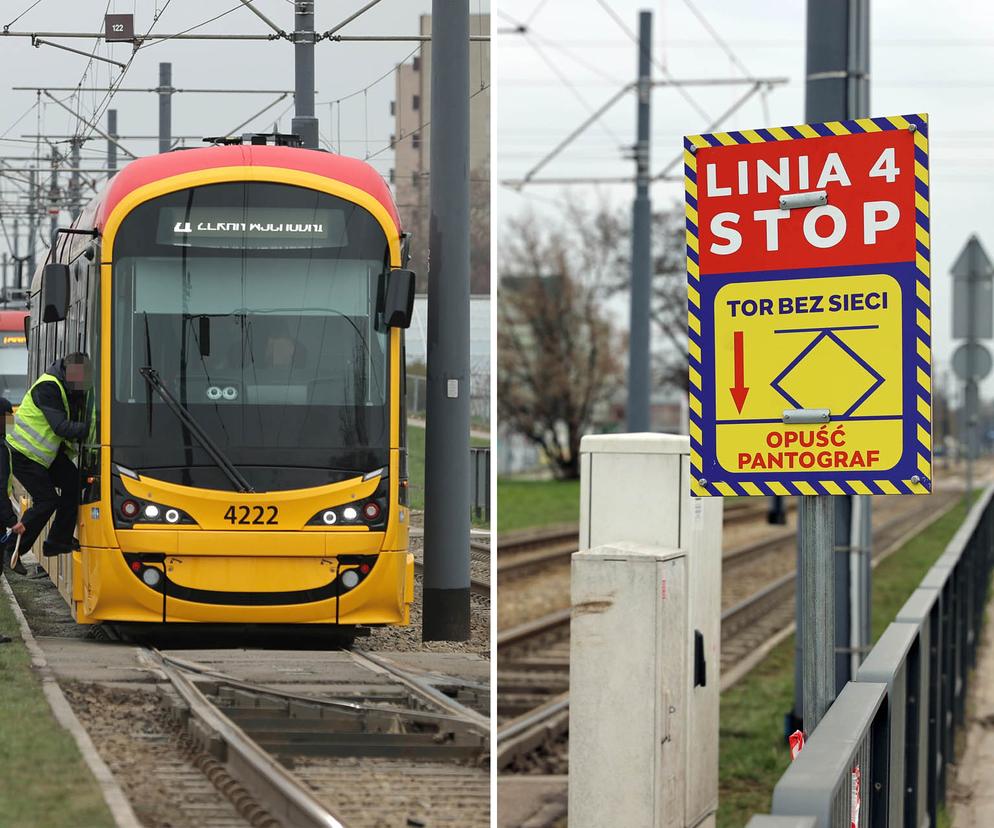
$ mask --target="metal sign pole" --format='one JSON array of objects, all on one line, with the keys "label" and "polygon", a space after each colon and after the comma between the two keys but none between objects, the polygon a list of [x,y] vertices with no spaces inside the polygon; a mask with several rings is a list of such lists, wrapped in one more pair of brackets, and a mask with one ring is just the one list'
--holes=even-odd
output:
[{"label": "metal sign pole", "polygon": [[804,617],[802,650],[803,702],[802,714],[805,732],[810,734],[836,697],[835,674],[835,513],[833,497],[805,495],[799,498],[800,506],[799,518],[801,543],[801,593],[799,597]]}]

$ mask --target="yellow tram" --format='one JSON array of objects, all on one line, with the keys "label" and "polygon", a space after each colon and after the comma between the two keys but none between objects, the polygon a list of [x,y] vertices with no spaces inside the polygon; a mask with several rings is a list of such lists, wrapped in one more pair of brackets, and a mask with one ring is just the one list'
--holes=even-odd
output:
[{"label": "yellow tram", "polygon": [[409,326],[415,279],[403,266],[407,248],[390,192],[377,172],[361,161],[287,145],[285,136],[258,137],[250,144],[223,144],[139,159],[124,167],[58,239],[32,284],[29,334],[29,384],[55,359],[77,350],[89,354],[94,365],[92,442],[80,446],[81,501],[78,525],[79,551],[45,561],[77,622],[321,624],[340,626],[407,623],[413,594],[413,560],[408,551],[408,529],[403,328]]}]

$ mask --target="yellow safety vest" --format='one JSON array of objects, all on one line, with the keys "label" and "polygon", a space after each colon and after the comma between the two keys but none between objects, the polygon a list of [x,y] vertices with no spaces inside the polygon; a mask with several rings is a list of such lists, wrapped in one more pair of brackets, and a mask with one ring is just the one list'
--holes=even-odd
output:
[{"label": "yellow safety vest", "polygon": [[57,455],[60,445],[65,441],[54,432],[43,412],[34,401],[31,392],[41,382],[54,381],[59,388],[66,416],[70,417],[70,408],[64,385],[54,376],[47,373],[41,375],[29,389],[14,416],[14,426],[12,432],[8,434],[6,440],[10,447],[47,468],[51,466]]}]

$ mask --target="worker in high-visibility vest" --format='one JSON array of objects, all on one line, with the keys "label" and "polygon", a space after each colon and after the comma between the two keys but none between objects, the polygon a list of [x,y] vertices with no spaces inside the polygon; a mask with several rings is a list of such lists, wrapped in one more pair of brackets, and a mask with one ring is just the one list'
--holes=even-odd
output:
[{"label": "worker in high-visibility vest", "polygon": [[13,428],[7,432],[6,441],[11,449],[13,474],[31,496],[32,504],[22,517],[25,530],[21,538],[20,554],[26,554],[54,512],[54,518],[42,550],[45,556],[67,554],[80,547],[74,536],[79,504],[79,473],[72,459],[75,455],[75,444],[87,437],[91,425],[81,413],[92,374],[89,359],[85,354],[75,353],[55,361],[31,386],[14,416]]}]

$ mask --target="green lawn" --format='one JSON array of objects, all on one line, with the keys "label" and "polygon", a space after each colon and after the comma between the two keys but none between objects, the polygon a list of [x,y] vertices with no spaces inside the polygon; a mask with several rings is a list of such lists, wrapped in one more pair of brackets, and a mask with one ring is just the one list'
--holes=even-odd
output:
[{"label": "green lawn", "polygon": [[498,533],[521,529],[555,524],[579,522],[579,499],[580,485],[579,480],[565,481],[524,481],[499,479],[497,484],[498,504]]},{"label": "green lawn", "polygon": [[74,740],[56,721],[42,692],[40,682],[31,667],[30,657],[20,637],[17,623],[5,596],[0,595],[0,629],[15,640],[0,646],[0,765],[3,769],[4,782],[0,784],[0,824],[14,828],[65,828],[114,826],[113,821],[95,781],[81,758]]},{"label": "green lawn", "polygon": [[[424,508],[425,432],[424,428],[410,423],[407,430],[408,442],[408,467],[410,500],[409,504],[412,509],[420,510]],[[473,446],[487,446],[490,442],[485,438],[471,437],[469,442]]]},{"label": "green lawn", "polygon": [[[791,636],[741,682],[722,695],[720,705],[719,798],[718,825],[722,828],[745,825],[753,813],[768,813],[773,788],[789,763],[789,753],[783,737],[783,718],[793,703],[793,660],[794,640]],[[965,517],[966,507],[961,503],[925,531],[879,565],[873,576],[873,627],[874,641],[882,633],[945,547]]]}]

